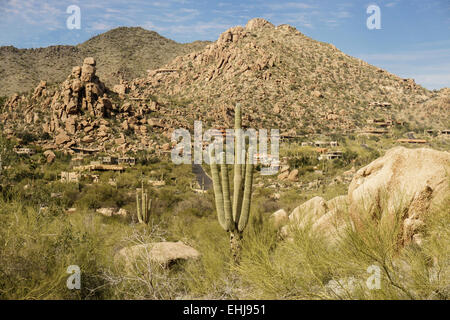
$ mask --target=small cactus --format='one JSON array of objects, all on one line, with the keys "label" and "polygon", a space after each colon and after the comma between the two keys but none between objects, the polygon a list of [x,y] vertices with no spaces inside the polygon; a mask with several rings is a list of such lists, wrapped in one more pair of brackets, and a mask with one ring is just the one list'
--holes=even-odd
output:
[{"label": "small cactus", "polygon": [[[247,225],[249,220],[251,201],[253,178],[253,162],[251,158],[254,151],[250,145],[246,153],[242,155],[240,151],[242,150],[241,113],[241,108],[239,104],[235,107],[235,128],[236,134],[235,143],[234,184],[233,197],[231,202],[229,175],[229,169],[227,164],[225,164],[225,159],[221,159],[220,170],[217,162],[217,158],[213,149],[211,155],[211,170],[215,199],[216,208],[219,222],[223,229],[230,233],[230,245],[233,258],[235,263],[239,263],[240,257],[242,234]],[[240,159],[244,155],[245,159]]]},{"label": "small cactus", "polygon": [[148,224],[149,222],[150,215],[151,211],[152,199],[148,199],[148,193],[144,190],[144,186],[142,181],[141,195],[139,195],[139,192],[136,192],[137,211],[137,215],[139,223]]}]

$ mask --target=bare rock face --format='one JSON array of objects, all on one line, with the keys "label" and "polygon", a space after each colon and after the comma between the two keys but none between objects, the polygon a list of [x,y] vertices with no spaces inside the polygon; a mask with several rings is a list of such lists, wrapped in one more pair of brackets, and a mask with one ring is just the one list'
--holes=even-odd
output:
[{"label": "bare rock face", "polygon": [[224,44],[230,42],[237,42],[238,40],[247,36],[247,32],[245,31],[243,27],[239,26],[235,27],[233,27],[221,34],[217,42],[217,43],[222,44]]},{"label": "bare rock face", "polygon": [[55,141],[55,142],[57,145],[61,145],[66,143],[70,141],[71,140],[69,136],[64,132],[62,132],[56,136]]},{"label": "bare rock face", "polygon": [[403,243],[408,243],[416,237],[420,239],[420,230],[424,223],[424,215],[435,206],[439,206],[449,193],[450,153],[438,151],[426,148],[416,149],[409,149],[402,147],[397,147],[390,150],[382,157],[374,161],[365,167],[357,171],[349,187],[348,193],[350,213],[357,227],[362,227],[359,217],[361,210],[375,214],[381,210],[385,216],[393,215],[396,210],[404,210],[403,233]]},{"label": "bare rock face", "polygon": [[291,231],[295,229],[303,229],[310,226],[312,232],[318,232],[325,236],[330,244],[334,244],[339,237],[339,233],[345,226],[345,221],[344,216],[347,212],[348,203],[347,196],[339,196],[328,201],[318,196],[307,201],[293,210],[289,217],[288,224],[284,225],[281,229],[280,235],[284,238],[290,240]]},{"label": "bare rock face", "polygon": [[35,99],[46,95],[46,92],[47,82],[43,80],[41,80],[39,84],[35,89],[33,93],[33,94],[32,98]]},{"label": "bare rock face", "polygon": [[301,225],[313,219],[316,220],[322,216],[326,213],[328,208],[325,200],[321,197],[317,196],[307,201],[293,210],[289,217],[289,220],[294,222],[295,221],[300,222]]},{"label": "bare rock face", "polygon": [[137,245],[121,249],[117,254],[115,258],[116,262],[124,261],[127,269],[130,270],[132,266],[137,259],[147,260],[164,266],[168,266],[172,262],[179,260],[185,260],[196,259],[200,257],[200,253],[196,250],[180,241],[176,242],[161,242]]},{"label": "bare rock face", "polygon": [[[104,117],[108,115],[111,104],[105,95],[106,88],[96,75],[95,58],[89,57],[84,59],[83,65],[74,67],[71,74],[63,84],[63,93],[62,91],[65,113],[68,114],[78,114],[81,112],[87,112],[93,116],[98,117]],[[55,109],[56,104],[52,104],[52,108]]]}]

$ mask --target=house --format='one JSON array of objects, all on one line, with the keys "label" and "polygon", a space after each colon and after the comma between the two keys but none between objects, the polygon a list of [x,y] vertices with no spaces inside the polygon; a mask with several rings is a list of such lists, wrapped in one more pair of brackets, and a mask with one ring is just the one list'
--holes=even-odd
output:
[{"label": "house", "polygon": [[132,166],[134,166],[136,163],[136,159],[131,157],[119,157],[117,160],[117,164],[121,165],[126,164]]},{"label": "house", "polygon": [[85,154],[87,155],[99,152],[103,149],[97,148],[99,149],[93,149],[77,147],[72,146],[70,149],[74,151],[76,153]]},{"label": "house", "polygon": [[330,147],[337,147],[338,146],[338,142],[336,141],[331,141],[330,143]]},{"label": "house", "polygon": [[122,166],[116,165],[112,165],[100,164],[99,161],[92,161],[91,164],[83,166],[78,166],[73,168],[74,170],[79,171],[117,171],[122,172],[126,169]]},{"label": "house", "polygon": [[361,133],[377,135],[387,134],[388,132],[388,130],[380,128],[376,129],[377,128],[367,128]]},{"label": "house", "polygon": [[27,148],[15,148],[14,151],[16,154],[23,155],[31,155],[35,154],[35,151],[33,149]]},{"label": "house", "polygon": [[316,147],[324,147],[329,145],[329,143],[324,141],[315,141],[314,144]]},{"label": "house", "polygon": [[118,164],[118,159],[119,158],[110,156],[107,156],[100,158],[101,163],[104,164]]},{"label": "house", "polygon": [[341,151],[330,151],[325,154],[319,156],[318,160],[331,160],[338,159],[343,157],[343,152]]},{"label": "house", "polygon": [[79,181],[79,177],[80,177],[78,173],[76,172],[61,172],[61,182],[66,183],[78,183]]},{"label": "house", "polygon": [[423,144],[427,143],[427,141],[422,139],[398,139],[397,142],[402,143],[419,144]]}]

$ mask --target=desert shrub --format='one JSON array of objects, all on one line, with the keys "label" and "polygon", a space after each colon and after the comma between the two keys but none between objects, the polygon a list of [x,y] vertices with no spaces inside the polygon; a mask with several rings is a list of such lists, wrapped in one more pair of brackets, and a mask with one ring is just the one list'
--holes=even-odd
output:
[{"label": "desert shrub", "polygon": [[[97,228],[86,228],[86,224],[70,224],[65,216],[42,215],[32,208],[23,206],[15,202],[0,205],[0,243],[1,247],[0,254],[1,263],[0,268],[0,299],[87,299],[101,296],[101,290],[93,290],[102,286],[102,282],[98,276],[102,256],[99,251],[102,247],[102,237],[96,233]],[[67,274],[66,270],[69,265],[78,265],[82,272],[82,285],[81,290],[69,290],[66,285]]]},{"label": "desert shrub", "polygon": [[95,185],[85,187],[76,203],[76,207],[87,209],[97,209],[103,207],[115,207],[120,208],[124,205],[133,201],[135,199],[124,192],[115,188],[111,185],[97,184],[93,184]]},{"label": "desert shrub", "polygon": [[[291,228],[291,241],[274,241],[267,229],[261,229],[255,238],[248,237],[241,264],[237,269],[241,277],[243,287],[247,289],[245,298],[268,299],[442,299],[448,299],[449,293],[448,284],[450,279],[449,268],[450,250],[446,244],[450,236],[448,208],[449,200],[445,206],[436,209],[429,214],[423,245],[419,246],[415,244],[400,245],[399,241],[402,231],[402,220],[403,212],[400,208],[390,215],[386,215],[387,207],[383,205],[376,214],[359,208],[358,216],[363,229],[352,227],[350,219],[346,223],[346,227],[340,230],[334,244],[325,238],[323,233],[313,231],[308,224],[303,229]],[[369,268],[378,268],[380,275],[380,287],[370,289],[367,284],[374,269]],[[385,217],[381,219],[373,219],[374,216]]]},{"label": "desert shrub", "polygon": [[24,131],[16,133],[17,138],[21,139],[23,144],[25,144],[25,145],[35,141],[39,140],[39,137],[36,135],[30,132],[26,131]]},{"label": "desert shrub", "polygon": [[183,201],[178,202],[174,209],[173,214],[176,215],[189,215],[197,217],[201,217],[208,216],[212,215],[214,211],[214,206],[211,200],[207,197],[203,195],[194,195]]},{"label": "desert shrub", "polygon": [[[107,284],[111,291],[112,298],[119,299],[136,299],[140,300],[145,299],[170,299],[183,298],[184,291],[181,287],[181,275],[178,269],[174,266],[167,268],[152,260],[149,255],[144,253],[144,254],[131,258],[132,262],[127,264],[124,260],[117,259],[117,264],[103,271],[102,278]],[[135,230],[130,234],[127,234],[120,242],[122,246],[126,247],[162,241],[162,235],[158,230],[156,225],[152,228],[142,232]]]}]

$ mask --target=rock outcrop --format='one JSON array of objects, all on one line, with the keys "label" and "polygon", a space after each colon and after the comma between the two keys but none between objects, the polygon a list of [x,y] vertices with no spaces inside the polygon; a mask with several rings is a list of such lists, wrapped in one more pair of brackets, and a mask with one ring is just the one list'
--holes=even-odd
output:
[{"label": "rock outcrop", "polygon": [[450,194],[450,153],[438,151],[426,148],[414,149],[408,149],[401,146],[387,151],[385,155],[357,171],[349,187],[348,194],[351,215],[356,225],[360,225],[359,215],[361,210],[377,216],[381,212],[385,215],[392,215],[399,211],[403,212],[403,242],[407,243],[414,239],[420,242],[420,230],[424,223],[424,219],[427,212],[442,203],[443,199]]},{"label": "rock outcrop", "polygon": [[366,217],[394,222],[394,215],[399,214],[402,228],[402,233],[400,241],[403,245],[412,242],[420,245],[422,237],[421,232],[426,222],[426,215],[434,208],[440,208],[450,193],[450,153],[425,148],[417,149],[408,149],[401,146],[387,151],[385,155],[357,171],[348,189],[348,195],[339,196],[328,201],[320,197],[315,197],[307,201],[293,210],[289,216],[290,224],[285,226],[281,230],[281,234],[288,239],[291,228],[303,228],[310,226],[312,230],[321,232],[332,242],[338,239],[340,230],[346,226],[350,226],[347,222],[352,221],[354,227],[360,232],[364,232],[364,222]]},{"label": "rock outcrop", "polygon": [[141,244],[121,249],[115,257],[116,262],[123,261],[127,269],[130,270],[132,265],[134,264],[137,259],[141,259],[153,263],[159,264],[163,266],[167,266],[178,260],[184,260],[197,259],[200,257],[200,253],[192,247],[185,245],[182,241],[176,242],[161,242],[145,244]]}]

